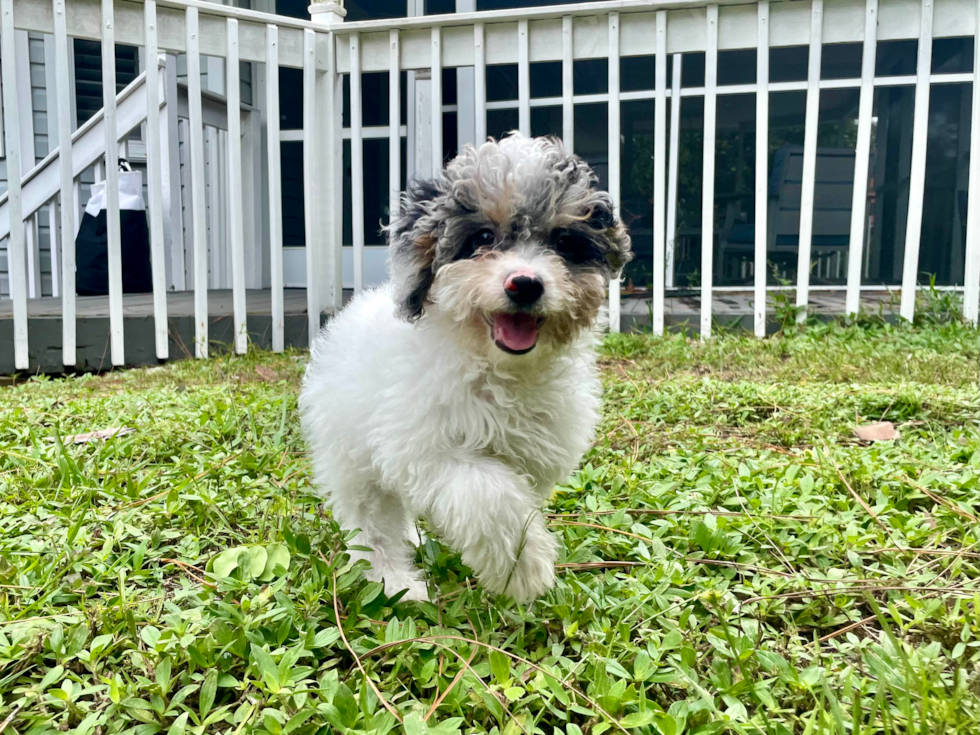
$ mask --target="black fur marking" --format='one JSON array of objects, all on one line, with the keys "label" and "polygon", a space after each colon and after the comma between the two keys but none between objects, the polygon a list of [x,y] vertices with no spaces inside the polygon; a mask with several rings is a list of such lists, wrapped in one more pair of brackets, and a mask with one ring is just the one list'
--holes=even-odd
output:
[{"label": "black fur marking", "polygon": [[483,227],[467,237],[454,255],[453,260],[463,260],[472,258],[477,252],[492,249],[496,243],[496,234],[489,228]]},{"label": "black fur marking", "polygon": [[443,193],[439,182],[435,180],[413,180],[403,198],[401,214],[388,233],[391,258],[395,272],[404,272],[407,277],[402,281],[396,283],[396,296],[399,314],[408,321],[417,321],[422,315],[426,298],[434,277],[433,266],[437,237],[433,229],[435,222],[428,227],[421,224],[430,212],[432,202]]},{"label": "black fur marking", "polygon": [[441,193],[437,180],[424,180],[414,179],[410,184],[402,199],[402,212],[396,223],[392,239],[396,239],[404,235],[415,227],[419,220],[426,212],[426,205],[432,202]]},{"label": "black fur marking", "polygon": [[615,219],[611,207],[606,206],[606,202],[601,202],[595,206],[587,223],[589,227],[595,230],[606,230],[612,227],[615,223]]},{"label": "black fur marking", "polygon": [[580,266],[587,265],[600,265],[604,263],[603,252],[606,248],[604,242],[601,246],[595,242],[595,236],[591,233],[587,234],[573,229],[560,229],[553,231],[551,239],[553,248],[567,263]]},{"label": "black fur marking", "polygon": [[403,297],[400,306],[400,312],[410,322],[416,321],[423,315],[425,300],[434,278],[431,266],[419,271],[414,280],[414,285],[407,295]]}]

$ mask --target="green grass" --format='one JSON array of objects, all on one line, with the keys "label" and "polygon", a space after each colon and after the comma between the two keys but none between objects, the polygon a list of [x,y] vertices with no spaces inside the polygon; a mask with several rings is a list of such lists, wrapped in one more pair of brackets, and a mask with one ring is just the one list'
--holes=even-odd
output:
[{"label": "green grass", "polygon": [[[704,346],[683,337],[614,336],[603,345],[606,409],[596,444],[581,470],[555,491],[548,511],[563,546],[557,589],[528,607],[488,597],[455,554],[430,538],[418,555],[439,598],[431,604],[399,603],[347,565],[342,534],[310,491],[308,466],[297,430],[296,393],[306,356],[255,354],[66,380],[34,379],[0,390],[0,732],[13,733],[197,733],[458,732],[599,734],[603,732],[812,734],[973,733],[980,716],[980,453],[977,331],[954,325],[911,327],[822,325],[763,341],[727,334]],[[891,420],[902,434],[897,442],[865,445],[853,436],[856,423]],[[108,441],[65,445],[67,435],[122,425],[136,430]]]}]

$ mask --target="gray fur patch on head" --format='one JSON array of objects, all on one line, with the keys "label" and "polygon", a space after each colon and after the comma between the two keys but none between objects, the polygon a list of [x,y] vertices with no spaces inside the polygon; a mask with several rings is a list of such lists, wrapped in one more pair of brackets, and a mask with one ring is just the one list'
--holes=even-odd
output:
[{"label": "gray fur patch on head", "polygon": [[526,242],[558,251],[570,272],[600,273],[606,280],[618,276],[632,257],[630,236],[615,212],[610,194],[596,189],[597,177],[585,161],[566,151],[560,140],[553,138],[527,138],[514,132],[499,141],[491,140],[477,147],[467,145],[436,180],[414,182],[403,196],[400,215],[387,229],[393,276],[400,315],[411,321],[418,319],[426,307],[428,291],[439,269],[455,260],[473,256],[475,234],[493,238],[492,250],[504,250]]}]

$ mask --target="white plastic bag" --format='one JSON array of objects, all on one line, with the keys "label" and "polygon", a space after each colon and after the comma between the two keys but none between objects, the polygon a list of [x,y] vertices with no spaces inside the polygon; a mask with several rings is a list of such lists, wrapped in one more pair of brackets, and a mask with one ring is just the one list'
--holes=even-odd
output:
[{"label": "white plastic bag", "polygon": [[[119,203],[121,211],[145,211],[146,207],[142,194],[143,184],[141,172],[133,172],[119,171]],[[106,181],[92,184],[90,198],[84,211],[95,218],[100,211],[107,209],[106,194]]]}]

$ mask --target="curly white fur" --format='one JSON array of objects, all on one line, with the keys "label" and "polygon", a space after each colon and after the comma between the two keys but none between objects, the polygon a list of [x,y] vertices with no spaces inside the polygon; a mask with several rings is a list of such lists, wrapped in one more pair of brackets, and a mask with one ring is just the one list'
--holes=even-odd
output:
[{"label": "curly white fur", "polygon": [[[557,546],[539,511],[556,483],[568,476],[590,444],[599,415],[600,386],[595,365],[593,329],[599,309],[594,294],[608,276],[589,269],[569,268],[529,227],[519,226],[492,250],[439,265],[435,251],[453,252],[457,245],[446,232],[423,228],[408,213],[393,229],[393,284],[361,294],[327,326],[314,344],[300,399],[304,433],[311,449],[317,488],[331,503],[335,517],[344,529],[361,529],[354,543],[372,550],[351,555],[371,561],[370,579],[384,580],[387,595],[406,589],[409,599],[426,599],[428,590],[413,563],[416,519],[422,515],[447,544],[457,549],[487,589],[526,601],[553,587]],[[583,192],[581,178],[570,178],[575,202],[561,211],[562,186],[543,186],[533,178],[554,172],[540,165],[524,172],[493,143],[462,153],[466,178],[453,179],[451,163],[437,193],[425,201],[406,199],[406,211],[425,209],[424,218],[451,226],[455,216],[452,190],[475,185],[484,201],[479,209],[503,231],[499,218],[525,219],[534,212],[514,210],[502,193],[508,179],[528,189],[543,188],[548,194],[536,199],[555,218],[589,216],[594,205]],[[495,346],[486,320],[508,308],[502,280],[517,268],[534,270],[545,284],[545,295],[535,308],[542,320],[540,342],[528,354],[512,355]],[[416,269],[432,270],[425,290],[414,295],[425,312],[409,321],[402,283],[411,282]],[[628,257],[629,239],[617,222],[605,240],[624,262]],[[551,140],[552,164],[581,165]],[[509,145],[541,146],[540,142],[513,136]]]}]

